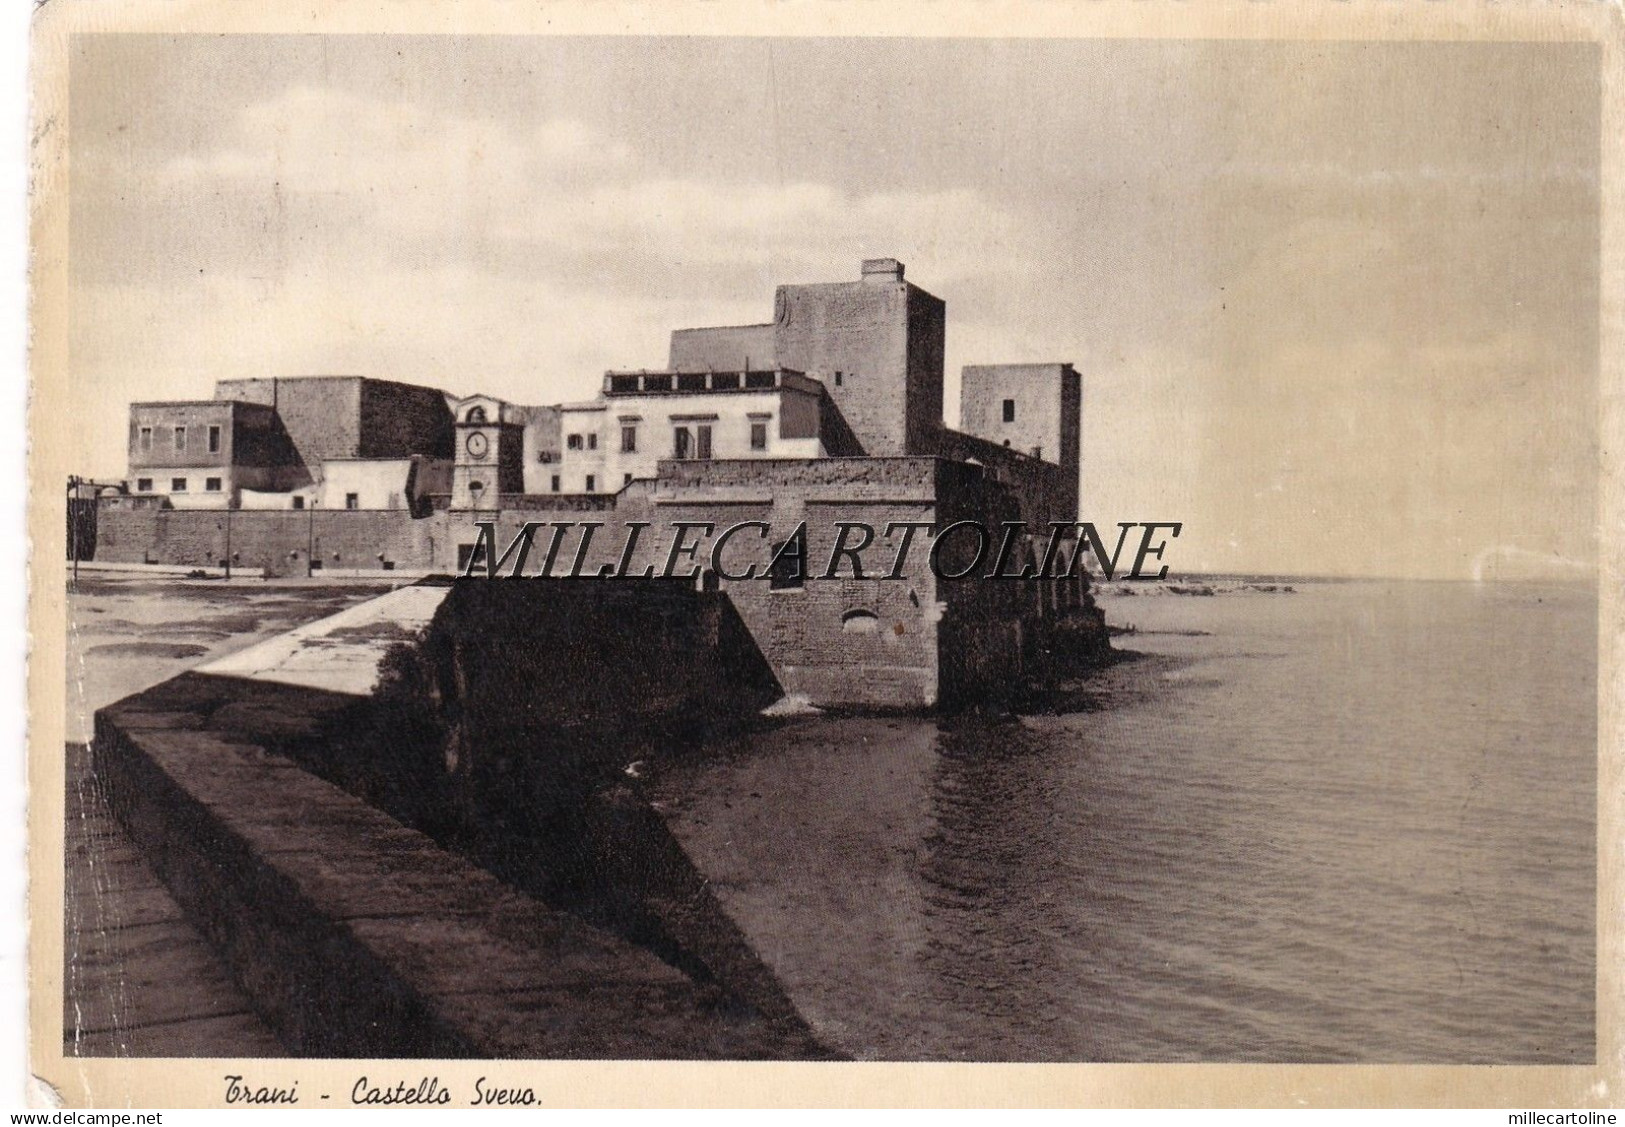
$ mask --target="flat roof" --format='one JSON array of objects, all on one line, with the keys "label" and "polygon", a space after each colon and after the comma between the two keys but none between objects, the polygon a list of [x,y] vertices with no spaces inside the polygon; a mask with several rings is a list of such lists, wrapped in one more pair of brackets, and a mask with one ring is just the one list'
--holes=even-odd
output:
[{"label": "flat roof", "polygon": [[1048,361],[1046,362],[1021,362],[999,363],[969,364],[962,366],[962,371],[992,369],[1036,368],[1073,368],[1073,361]]},{"label": "flat roof", "polygon": [[[816,395],[823,393],[823,384],[798,370],[784,367],[743,369],[667,369],[611,370],[605,373],[604,397],[694,396],[712,394],[742,394],[790,391]],[[704,380],[707,386],[683,387],[682,382]],[[753,385],[750,380],[767,376],[769,383]],[[714,386],[717,377],[730,381],[723,386]],[[666,386],[647,386],[652,379]],[[615,386],[635,380],[636,386]]]},{"label": "flat roof", "polygon": [[207,407],[225,409],[238,409],[242,408],[265,411],[274,411],[273,406],[241,400],[208,398],[192,400],[136,401],[129,404],[131,408]]}]

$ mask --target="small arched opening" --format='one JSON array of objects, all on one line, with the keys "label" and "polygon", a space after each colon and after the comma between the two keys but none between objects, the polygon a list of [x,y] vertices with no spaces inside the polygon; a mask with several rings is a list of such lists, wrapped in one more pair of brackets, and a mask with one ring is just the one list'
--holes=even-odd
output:
[{"label": "small arched opening", "polygon": [[877,615],[866,609],[859,609],[848,610],[842,616],[842,629],[844,633],[855,634],[873,634],[878,632],[879,623]]}]

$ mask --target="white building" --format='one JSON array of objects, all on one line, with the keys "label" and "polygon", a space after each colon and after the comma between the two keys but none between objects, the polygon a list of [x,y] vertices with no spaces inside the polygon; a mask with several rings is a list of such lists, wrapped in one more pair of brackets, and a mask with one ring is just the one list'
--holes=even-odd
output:
[{"label": "white building", "polygon": [[830,455],[821,437],[822,384],[788,368],[750,371],[687,373],[671,371],[609,372],[599,399],[560,407],[559,418],[562,446],[559,462],[548,476],[545,492],[580,493],[616,492],[635,479],[654,477],[658,461],[765,458],[812,458]]}]

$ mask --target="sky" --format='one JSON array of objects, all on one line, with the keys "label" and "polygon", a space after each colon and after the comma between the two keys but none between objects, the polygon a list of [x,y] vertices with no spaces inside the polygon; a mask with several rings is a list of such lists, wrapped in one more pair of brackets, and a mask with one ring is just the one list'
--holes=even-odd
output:
[{"label": "sky", "polygon": [[663,366],[671,328],[769,320],[775,284],[852,279],[863,257],[902,258],[910,280],[946,300],[949,422],[964,363],[1072,360],[1084,377],[1082,520],[1176,520],[1186,527],[1165,556],[1176,570],[1439,578],[1584,577],[1595,565],[1598,458],[1599,138],[1597,53],[1591,45],[978,40],[105,35],[79,37],[73,46],[70,112],[71,377],[83,407],[84,473],[122,477],[129,400],[209,398],[215,378],[352,372],[543,404],[593,396],[606,369]]}]

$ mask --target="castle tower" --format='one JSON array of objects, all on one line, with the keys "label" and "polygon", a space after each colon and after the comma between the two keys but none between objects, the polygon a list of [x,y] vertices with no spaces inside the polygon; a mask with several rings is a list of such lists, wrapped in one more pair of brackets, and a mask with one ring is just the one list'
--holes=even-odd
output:
[{"label": "castle tower", "polygon": [[775,302],[774,340],[777,363],[820,380],[869,457],[928,452],[941,424],[946,307],[942,300],[904,280],[904,265],[894,258],[863,260],[858,282],[778,286]]},{"label": "castle tower", "polygon": [[[1075,492],[1081,460],[1081,377],[1070,363],[1039,363],[965,366],[962,370],[961,405],[961,429],[965,432],[1064,467]],[[1076,492],[1070,511],[1076,511]]]},{"label": "castle tower", "polygon": [[683,329],[671,334],[670,369],[684,372],[790,369],[822,382],[860,453],[872,457],[932,453],[942,418],[945,314],[944,301],[904,280],[904,265],[894,258],[863,260],[858,281],[781,285],[775,292],[774,321],[764,324]]}]

